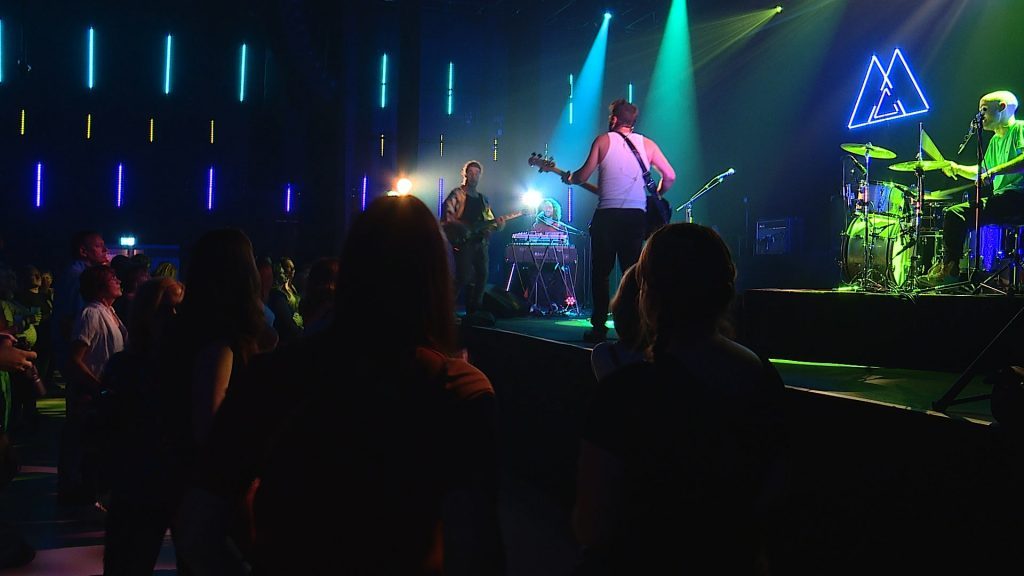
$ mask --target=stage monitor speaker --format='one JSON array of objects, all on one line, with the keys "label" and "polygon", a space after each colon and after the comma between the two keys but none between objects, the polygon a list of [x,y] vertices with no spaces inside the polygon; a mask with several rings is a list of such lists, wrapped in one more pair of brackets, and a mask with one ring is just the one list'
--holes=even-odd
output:
[{"label": "stage monitor speaker", "polygon": [[519,316],[526,316],[529,312],[530,306],[523,298],[517,295],[495,287],[490,287],[484,292],[483,303],[483,309],[491,313],[496,317],[501,318],[507,318]]},{"label": "stage monitor speaker", "polygon": [[795,217],[771,220],[758,220],[756,226],[755,255],[777,255],[794,253],[797,237],[800,232],[799,228],[800,222]]}]

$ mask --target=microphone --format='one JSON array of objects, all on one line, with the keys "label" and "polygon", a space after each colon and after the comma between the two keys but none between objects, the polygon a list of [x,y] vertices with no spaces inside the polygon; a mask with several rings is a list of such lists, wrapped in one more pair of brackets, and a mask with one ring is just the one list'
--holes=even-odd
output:
[{"label": "microphone", "polygon": [[867,170],[864,165],[861,164],[855,156],[851,155],[847,155],[861,172],[865,174],[867,174]]},{"label": "microphone", "polygon": [[962,141],[958,149],[957,155],[961,154],[969,142],[983,122],[984,113],[987,111],[987,107],[982,107],[980,111],[975,115],[970,124],[969,128]]},{"label": "microphone", "polygon": [[726,171],[713,178],[713,180],[723,180],[725,177],[733,175],[736,172],[734,168],[731,168]]}]

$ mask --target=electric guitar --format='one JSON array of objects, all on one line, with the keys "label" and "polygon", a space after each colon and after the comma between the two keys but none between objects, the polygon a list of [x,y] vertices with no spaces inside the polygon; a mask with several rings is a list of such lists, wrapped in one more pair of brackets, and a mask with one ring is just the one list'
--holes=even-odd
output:
[{"label": "electric guitar", "polygon": [[498,228],[498,220],[506,222],[522,216],[528,212],[524,210],[519,210],[504,215],[498,219],[481,221],[471,225],[456,221],[443,224],[443,228],[448,240],[454,251],[458,251],[468,244],[479,241]]},{"label": "electric guitar", "polygon": [[[569,174],[568,171],[560,169],[555,163],[553,158],[550,158],[534,153],[533,152],[528,160],[529,165],[537,167],[539,172],[551,172],[563,177]],[[598,193],[598,186],[584,182],[577,185],[593,193]]]}]

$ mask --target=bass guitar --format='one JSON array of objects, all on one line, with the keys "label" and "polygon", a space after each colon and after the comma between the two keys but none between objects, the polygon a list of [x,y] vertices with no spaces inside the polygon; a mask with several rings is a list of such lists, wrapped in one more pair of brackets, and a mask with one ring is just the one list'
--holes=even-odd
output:
[{"label": "bass guitar", "polygon": [[[647,198],[646,203],[647,231],[647,237],[656,230],[670,221],[672,214],[671,206],[665,198],[657,194],[657,185],[650,177],[649,171],[645,175],[645,187]],[[533,153],[528,160],[529,165],[537,167],[540,172],[553,172],[564,178],[569,172],[561,169],[555,164],[554,159]],[[577,184],[590,192],[598,193],[598,186],[588,183]]]},{"label": "bass guitar", "polygon": [[448,240],[454,251],[458,251],[468,244],[479,241],[498,228],[498,221],[506,222],[522,216],[528,212],[524,210],[519,210],[503,215],[499,219],[483,221],[470,225],[457,221],[444,223],[443,228]]},{"label": "bass guitar", "polygon": [[[528,160],[529,165],[537,167],[539,172],[552,172],[564,178],[569,172],[561,169],[555,164],[554,159],[533,153]],[[577,185],[593,193],[598,193],[598,188],[596,185],[584,182]]]}]

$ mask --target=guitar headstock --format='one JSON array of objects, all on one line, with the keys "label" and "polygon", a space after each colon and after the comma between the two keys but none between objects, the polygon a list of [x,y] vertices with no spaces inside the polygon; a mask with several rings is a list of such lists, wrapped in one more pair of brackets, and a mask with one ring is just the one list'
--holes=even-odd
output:
[{"label": "guitar headstock", "polygon": [[540,172],[551,172],[556,170],[556,165],[554,159],[551,157],[547,157],[533,152],[528,160],[529,165],[537,167]]}]

